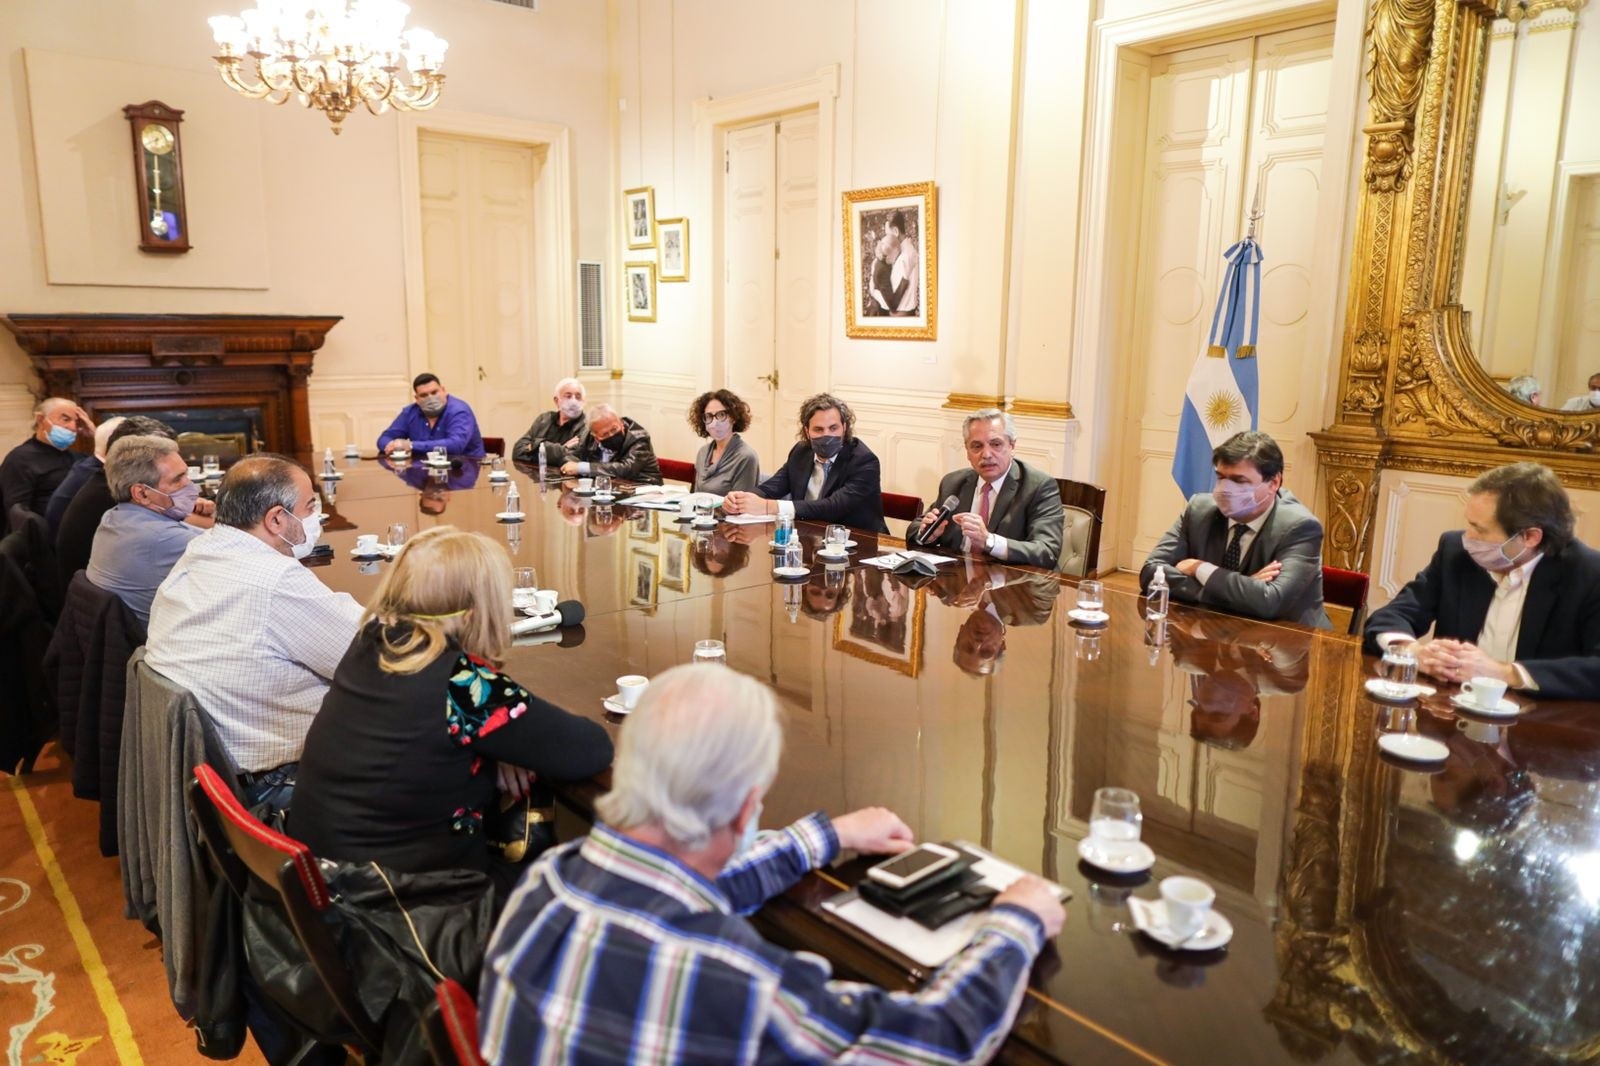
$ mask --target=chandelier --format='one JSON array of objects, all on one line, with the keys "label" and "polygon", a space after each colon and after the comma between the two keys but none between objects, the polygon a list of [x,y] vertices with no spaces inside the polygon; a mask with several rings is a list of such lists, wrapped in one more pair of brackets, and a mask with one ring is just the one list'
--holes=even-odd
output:
[{"label": "chandelier", "polygon": [[410,8],[397,0],[258,0],[257,5],[236,16],[216,16],[209,20],[220,54],[213,57],[224,83],[244,95],[282,105],[293,95],[304,106],[325,111],[337,136],[344,118],[360,105],[376,116],[390,109],[423,110],[435,105],[444,81],[440,69],[448,43],[423,28],[403,29]]}]

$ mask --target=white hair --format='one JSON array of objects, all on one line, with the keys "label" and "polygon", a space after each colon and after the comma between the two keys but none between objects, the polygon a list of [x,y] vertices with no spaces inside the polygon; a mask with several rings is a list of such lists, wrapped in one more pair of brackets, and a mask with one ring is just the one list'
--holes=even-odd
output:
[{"label": "white hair", "polygon": [[96,429],[94,436],[94,453],[103,463],[106,458],[106,453],[109,440],[112,434],[125,420],[125,416],[115,416],[105,420]]},{"label": "white hair", "polygon": [[1017,435],[1014,419],[1012,415],[997,408],[985,408],[972,412],[963,419],[963,441],[968,437],[971,425],[981,422],[986,423],[996,419],[1001,420],[1004,434],[1013,445],[1016,441]]},{"label": "white hair", "polygon": [[597,812],[605,822],[623,830],[653,824],[684,849],[696,850],[705,846],[713,833],[733,823],[752,788],[764,793],[775,776],[783,742],[777,702],[770,689],[759,681],[718,664],[701,663],[675,666],[652,681],[623,727],[612,774],[613,789],[597,801]]},{"label": "white hair", "polygon": [[69,399],[60,397],[47,397],[39,402],[34,409],[33,413],[36,419],[41,418],[48,418],[56,410],[63,406],[71,406],[75,402]]},{"label": "white hair", "polygon": [[572,377],[566,377],[557,382],[552,393],[558,396],[567,386],[574,386],[579,390],[580,394],[586,398],[587,392],[586,388],[582,382],[576,378]]},{"label": "white hair", "polygon": [[107,455],[105,469],[108,485],[114,500],[120,503],[131,501],[131,488],[141,484],[155,489],[161,478],[158,460],[178,452],[177,442],[167,437],[131,435],[118,440]]},{"label": "white hair", "polygon": [[589,408],[588,415],[588,421],[592,423],[606,416],[612,416],[621,417],[610,403],[598,402]]}]

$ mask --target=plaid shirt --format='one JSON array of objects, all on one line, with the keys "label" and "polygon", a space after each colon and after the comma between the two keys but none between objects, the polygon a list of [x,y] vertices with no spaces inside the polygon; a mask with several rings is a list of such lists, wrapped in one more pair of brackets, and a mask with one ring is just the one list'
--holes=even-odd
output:
[{"label": "plaid shirt", "polygon": [[826,817],[819,813],[762,837],[752,849],[729,864],[714,884],[662,852],[598,824],[587,838],[551,851],[523,878],[491,939],[480,992],[480,1043],[489,1063],[643,1063],[912,1062],[932,1064],[985,1061],[997,1051],[1019,1009],[1030,964],[1042,945],[1043,931],[1035,916],[1017,907],[996,907],[971,944],[917,993],[890,992],[870,985],[830,980],[829,965],[814,955],[786,951],[764,941],[742,917],[839,852],[838,838]]}]

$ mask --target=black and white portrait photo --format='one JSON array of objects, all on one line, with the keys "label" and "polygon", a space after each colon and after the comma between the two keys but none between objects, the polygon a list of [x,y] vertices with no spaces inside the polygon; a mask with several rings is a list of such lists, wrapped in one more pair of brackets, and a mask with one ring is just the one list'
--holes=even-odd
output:
[{"label": "black and white portrait photo", "polygon": [[656,243],[656,225],[653,187],[641,187],[634,189],[626,190],[624,196],[624,220],[627,236],[627,247],[631,249],[654,248]]},{"label": "black and white portrait photo", "polygon": [[656,273],[655,264],[646,262],[628,262],[624,268],[625,299],[629,321],[642,322],[652,322],[656,320]]},{"label": "black and white portrait photo", "polygon": [[847,336],[902,339],[934,339],[936,335],[936,288],[935,195],[932,182],[855,191],[844,193],[843,238],[847,254]]},{"label": "black and white portrait photo", "polygon": [[660,269],[659,280],[663,282],[681,282],[689,280],[689,229],[687,219],[683,218],[658,219],[657,228],[660,245]]}]

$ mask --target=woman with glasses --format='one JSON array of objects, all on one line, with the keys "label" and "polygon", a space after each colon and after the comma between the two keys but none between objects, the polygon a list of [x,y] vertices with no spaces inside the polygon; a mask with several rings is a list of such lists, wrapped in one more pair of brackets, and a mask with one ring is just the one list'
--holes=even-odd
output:
[{"label": "woman with glasses", "polygon": [[695,458],[694,491],[726,495],[732,491],[752,491],[759,482],[759,460],[754,450],[739,434],[749,426],[751,416],[748,404],[726,388],[702,394],[692,404],[688,421],[699,436],[709,440]]}]

